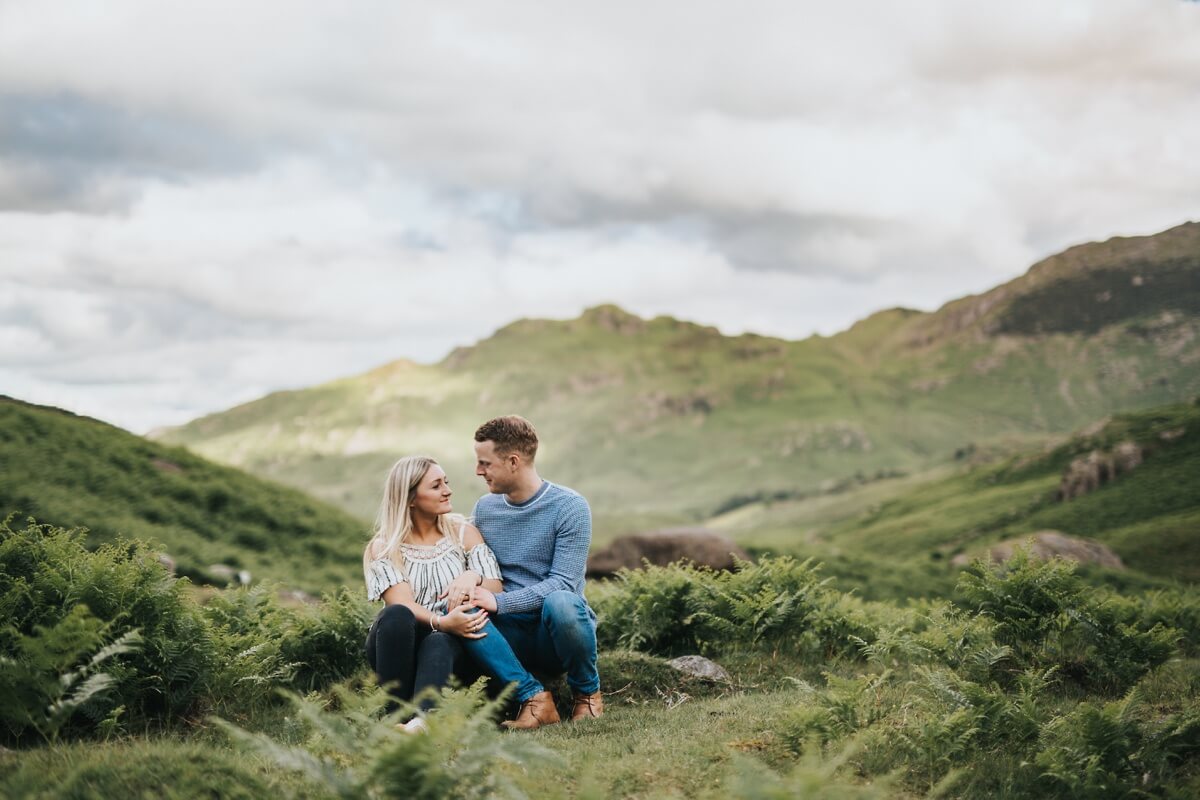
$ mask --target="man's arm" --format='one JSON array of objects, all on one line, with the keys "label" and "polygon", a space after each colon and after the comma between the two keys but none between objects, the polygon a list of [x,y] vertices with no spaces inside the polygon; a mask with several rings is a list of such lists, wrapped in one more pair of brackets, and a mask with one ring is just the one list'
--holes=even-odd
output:
[{"label": "man's arm", "polygon": [[576,496],[562,508],[555,528],[553,544],[554,550],[549,572],[546,578],[528,587],[501,593],[495,595],[496,613],[515,613],[540,610],[546,596],[557,590],[575,591],[584,578],[591,536],[591,515],[589,506],[583,496]]}]

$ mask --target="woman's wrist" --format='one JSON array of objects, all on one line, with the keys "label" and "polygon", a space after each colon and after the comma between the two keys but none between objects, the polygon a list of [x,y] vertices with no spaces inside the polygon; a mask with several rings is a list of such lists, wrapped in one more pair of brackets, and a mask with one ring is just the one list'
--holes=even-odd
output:
[{"label": "woman's wrist", "polygon": [[441,615],[433,614],[430,618],[430,626],[431,630],[440,632],[440,627]]}]

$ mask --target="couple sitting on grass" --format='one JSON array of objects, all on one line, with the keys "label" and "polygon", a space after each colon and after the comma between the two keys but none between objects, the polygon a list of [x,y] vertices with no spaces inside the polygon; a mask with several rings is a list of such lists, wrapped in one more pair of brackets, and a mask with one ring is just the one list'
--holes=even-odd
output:
[{"label": "couple sitting on grass", "polygon": [[[475,433],[476,471],[491,491],[476,503],[472,524],[452,510],[450,485],[442,468],[431,458],[417,456],[400,459],[388,475],[375,532],[363,556],[369,600],[386,601],[367,634],[366,653],[378,678],[399,700],[411,700],[425,689],[446,686],[453,674],[485,673],[504,685],[514,685],[520,708],[515,719],[502,723],[510,729],[532,729],[560,722],[552,695],[530,672],[565,676],[575,698],[571,721],[599,717],[603,709],[598,677],[595,615],[583,597],[585,565],[591,537],[591,516],[587,501],[576,492],[540,479],[533,464],[539,440],[532,424],[518,415],[487,421]],[[420,702],[420,713],[404,726],[407,731],[423,731],[430,701],[427,695]]]}]

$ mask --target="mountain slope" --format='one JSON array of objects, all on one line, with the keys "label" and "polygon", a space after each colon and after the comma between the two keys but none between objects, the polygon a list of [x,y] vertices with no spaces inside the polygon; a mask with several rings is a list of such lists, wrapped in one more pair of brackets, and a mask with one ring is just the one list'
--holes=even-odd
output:
[{"label": "mountain slope", "polygon": [[1188,224],[1157,235],[1083,245],[1035,265],[1026,275],[982,295],[957,300],[932,313],[896,309],[871,316],[838,336],[791,341],[751,335],[728,337],[714,329],[666,317],[644,320],[611,306],[597,307],[570,321],[521,320],[429,367],[400,361],[362,375],[297,392],[279,393],[161,434],[208,456],[302,488],[365,517],[371,514],[386,467],[399,455],[423,450],[441,459],[460,488],[471,479],[471,434],[480,421],[500,413],[521,413],[534,421],[543,435],[542,474],[585,492],[598,512],[601,537],[632,526],[703,518],[738,495],[809,490],[833,479],[927,469],[969,444],[1037,440],[1116,411],[1162,405],[1200,393],[1200,224]]},{"label": "mountain slope", "polygon": [[361,552],[367,536],[366,525],[339,510],[292,490],[207,461],[183,449],[152,442],[99,421],[0,396],[0,514],[18,514],[63,527],[88,526],[88,544],[98,544],[121,535],[159,543],[176,562],[178,572],[204,580],[209,564],[220,563],[250,570],[255,579],[268,578],[313,592],[361,580]]},{"label": "mountain slope", "polygon": [[[924,565],[932,582],[940,579],[934,565],[942,565],[942,584],[952,583],[951,557],[960,554],[979,555],[996,542],[1049,529],[1102,541],[1113,549],[1130,569],[1152,577],[1200,582],[1200,401],[1117,415],[1094,424],[1050,447],[1022,452],[995,461],[961,465],[921,479],[911,478],[883,482],[840,493],[798,499],[749,503],[707,522],[755,549],[795,551],[825,559],[836,574],[842,554],[865,554],[881,560],[873,566],[884,572]],[[1109,453],[1121,442],[1135,442],[1145,456],[1142,464],[1086,495],[1063,501],[1056,496],[1068,464],[1093,452]]]}]

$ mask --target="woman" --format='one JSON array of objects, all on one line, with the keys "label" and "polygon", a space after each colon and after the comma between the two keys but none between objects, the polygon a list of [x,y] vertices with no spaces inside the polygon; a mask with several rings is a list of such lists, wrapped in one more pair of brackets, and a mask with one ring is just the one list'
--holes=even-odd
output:
[{"label": "woman", "polygon": [[[445,687],[466,650],[486,673],[505,684],[515,683],[518,701],[523,702],[544,689],[523,667],[502,635],[488,622],[487,613],[466,603],[474,586],[481,585],[496,593],[503,589],[497,561],[476,528],[451,509],[449,480],[433,458],[413,456],[400,459],[392,468],[387,479],[375,531],[364,552],[364,567],[369,601],[383,599],[386,604],[370,628],[366,644],[367,656],[379,679],[398,700],[410,700],[428,687]],[[404,726],[411,732],[425,729],[420,714]],[[428,712],[431,702],[427,696],[420,701],[420,710]]]}]

